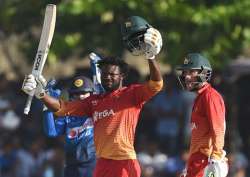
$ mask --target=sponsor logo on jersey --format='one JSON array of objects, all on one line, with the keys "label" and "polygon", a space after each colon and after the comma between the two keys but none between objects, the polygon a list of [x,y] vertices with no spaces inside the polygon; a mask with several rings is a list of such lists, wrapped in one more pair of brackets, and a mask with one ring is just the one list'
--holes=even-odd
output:
[{"label": "sponsor logo on jersey", "polygon": [[68,134],[68,138],[72,139],[77,137],[78,133],[79,134],[77,129],[75,128],[74,128],[70,130]]},{"label": "sponsor logo on jersey", "polygon": [[109,117],[115,115],[114,111],[112,110],[114,109],[106,109],[100,112],[96,111],[95,111],[93,115],[93,118],[94,122],[98,121],[98,120]]},{"label": "sponsor logo on jersey", "polygon": [[77,137],[81,135],[79,134],[81,134],[86,130],[92,128],[93,128],[93,123],[91,119],[90,118],[86,120],[83,125],[76,127],[70,129],[68,134],[68,138],[72,139]]}]

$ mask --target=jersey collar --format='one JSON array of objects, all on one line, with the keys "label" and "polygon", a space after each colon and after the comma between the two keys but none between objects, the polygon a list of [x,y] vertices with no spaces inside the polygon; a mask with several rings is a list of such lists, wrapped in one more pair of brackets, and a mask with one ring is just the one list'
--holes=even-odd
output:
[{"label": "jersey collar", "polygon": [[127,87],[122,87],[120,88],[115,90],[107,93],[102,94],[102,97],[110,96],[114,96],[118,94],[120,92],[126,88]]},{"label": "jersey collar", "polygon": [[209,87],[210,87],[210,84],[208,83],[206,83],[203,87],[198,90],[198,94],[200,94]]}]

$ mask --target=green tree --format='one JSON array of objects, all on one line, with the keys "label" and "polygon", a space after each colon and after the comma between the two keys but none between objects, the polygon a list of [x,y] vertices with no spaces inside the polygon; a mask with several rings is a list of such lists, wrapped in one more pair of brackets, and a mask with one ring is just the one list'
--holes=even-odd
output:
[{"label": "green tree", "polygon": [[[133,15],[138,15],[143,17],[161,32],[164,40],[164,46],[160,56],[162,60],[169,63],[174,66],[180,62],[185,54],[189,52],[199,51],[206,55],[211,60],[213,65],[219,68],[222,67],[244,51],[249,50],[250,40],[250,21],[245,19],[250,19],[250,14],[249,10],[250,4],[250,0],[229,0],[215,1],[201,0],[197,1],[179,0],[121,0],[117,1],[109,0],[63,0],[57,2],[58,11],[56,29],[51,50],[51,55],[56,56],[62,60],[73,54],[80,57],[95,49],[108,54],[122,55],[124,50],[121,40],[119,24],[127,17]],[[51,1],[22,0],[2,0],[0,3],[0,29],[7,37],[14,33],[20,35],[23,42],[21,47],[28,57],[26,58],[33,58],[40,36],[34,33],[34,29],[42,26],[45,5]]]}]

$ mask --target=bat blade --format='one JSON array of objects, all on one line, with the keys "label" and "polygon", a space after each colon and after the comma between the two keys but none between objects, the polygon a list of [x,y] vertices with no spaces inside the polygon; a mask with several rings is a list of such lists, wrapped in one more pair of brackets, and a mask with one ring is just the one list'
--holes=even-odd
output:
[{"label": "bat blade", "polygon": [[46,7],[45,15],[44,20],[42,31],[38,48],[36,55],[35,60],[32,71],[32,74],[36,76],[41,74],[47,57],[52,40],[54,32],[56,19],[56,5],[50,4],[49,3]]},{"label": "bat blade", "polygon": [[[42,29],[41,35],[37,52],[35,58],[34,64],[32,70],[32,74],[36,77],[38,77],[42,72],[44,65],[46,61],[49,50],[52,40],[54,32],[56,19],[56,5],[52,4],[48,4],[46,7],[44,21]],[[24,114],[26,114],[27,115],[29,113],[32,100],[34,93],[28,97],[24,110]]]}]

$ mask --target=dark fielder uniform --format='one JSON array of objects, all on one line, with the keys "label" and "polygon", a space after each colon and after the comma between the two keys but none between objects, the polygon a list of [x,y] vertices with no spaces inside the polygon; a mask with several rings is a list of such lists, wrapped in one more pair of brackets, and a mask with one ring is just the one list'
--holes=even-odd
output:
[{"label": "dark fielder uniform", "polygon": [[[65,160],[64,177],[92,177],[92,173],[94,169],[95,165],[95,159],[94,134],[93,123],[92,119],[85,116],[79,117],[74,117],[70,116],[60,117],[55,120],[52,112],[48,111],[44,111],[44,117],[43,121],[45,134],[50,137],[56,137],[61,135],[65,135]],[[57,96],[55,92],[49,94]],[[54,92],[51,89],[50,92]]]}]

